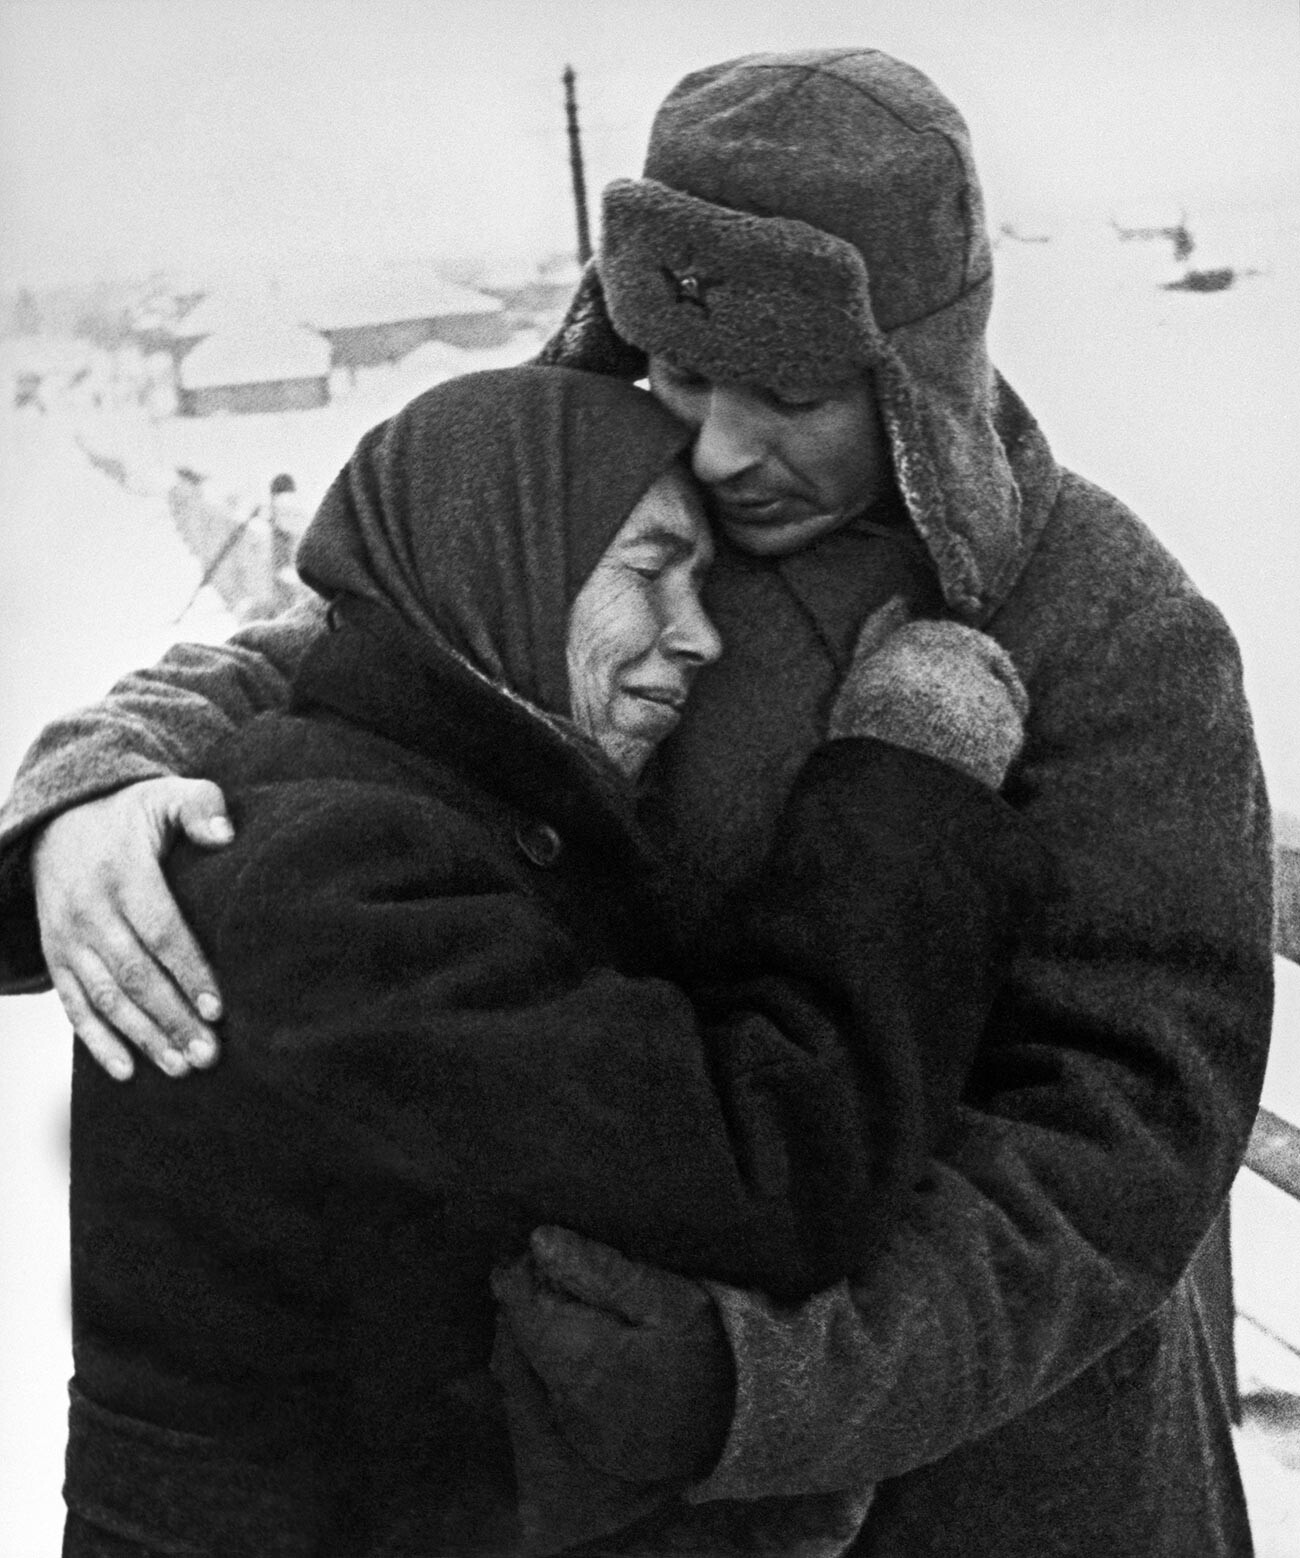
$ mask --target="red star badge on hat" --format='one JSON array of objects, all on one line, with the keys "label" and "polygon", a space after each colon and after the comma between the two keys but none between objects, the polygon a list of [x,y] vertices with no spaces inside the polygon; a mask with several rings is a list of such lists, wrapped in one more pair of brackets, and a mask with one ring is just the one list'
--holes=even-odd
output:
[{"label": "red star badge on hat", "polygon": [[679,272],[664,266],[662,273],[673,291],[676,302],[692,304],[707,313],[709,309],[708,294],[717,283],[715,279],[709,278],[689,269]]}]

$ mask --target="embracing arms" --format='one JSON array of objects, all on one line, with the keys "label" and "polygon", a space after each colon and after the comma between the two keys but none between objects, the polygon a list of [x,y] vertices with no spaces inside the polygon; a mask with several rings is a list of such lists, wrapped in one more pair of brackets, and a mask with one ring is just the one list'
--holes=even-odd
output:
[{"label": "embracing arms", "polygon": [[[1024,809],[1053,844],[1066,887],[1051,909],[1044,940],[1021,951],[980,1051],[954,1141],[936,1155],[930,1189],[913,1204],[884,1253],[855,1281],[823,1295],[796,1318],[745,1294],[721,1295],[742,1370],[747,1354],[771,1381],[776,1355],[789,1346],[817,1360],[786,1407],[791,1431],[781,1474],[805,1489],[899,1474],[980,1438],[1051,1394],[1109,1350],[1167,1298],[1227,1193],[1254,1118],[1267,1050],[1271,1008],[1270,823],[1234,646],[1219,614],[1201,600],[1175,596],[1134,614],[1039,702],[1021,779]],[[736,1422],[731,1448],[738,1486],[763,1473],[746,1459],[747,1425]],[[777,1406],[753,1378],[739,1396]]]},{"label": "embracing arms", "polygon": [[210,1023],[219,1013],[219,988],[210,966],[177,912],[162,878],[159,859],[177,835],[217,847],[230,837],[224,802],[215,785],[189,777],[220,738],[261,709],[284,704],[292,671],[323,622],[323,606],[311,603],[277,620],[252,626],[221,646],[179,644],[154,667],[125,676],[100,703],[51,722],[28,752],[0,817],[0,985],[9,990],[39,989],[52,979],[72,1025],[100,1062],[118,1078],[130,1075],[132,1063],[125,1039],[176,1076],[188,1069],[187,1055],[211,1060],[216,1042]]},{"label": "embracing arms", "polygon": [[[979,1441],[1051,1396],[1113,1348],[1167,1299],[1226,1194],[1251,1126],[1263,1075],[1271,1012],[1270,822],[1233,642],[1220,614],[1189,591],[1175,591],[1132,612],[1046,678],[1028,677],[1034,713],[1011,797],[1052,848],[1061,883],[1042,932],[1021,949],[991,1016],[951,1138],[935,1153],[923,1191],[908,1202],[882,1249],[859,1275],[798,1306],[774,1305],[760,1294],[709,1284],[737,1361],[737,1408],[724,1452],[701,1496],[721,1499],[851,1488],[905,1473]],[[548,1354],[584,1349],[591,1373],[626,1349],[630,1332],[588,1286],[582,1302],[523,1318],[530,1358],[562,1395],[565,1371],[548,1372]],[[670,1413],[690,1412],[691,1362],[659,1338],[660,1376],[677,1381]],[[656,1275],[638,1267],[642,1303]]]},{"label": "embracing arms", "polygon": [[[668,977],[628,974],[587,945],[468,825],[426,799],[383,784],[293,784],[232,795],[239,835],[230,850],[207,854],[181,844],[172,865],[181,903],[223,975],[227,1001],[225,1069],[251,1067],[380,1169],[433,1192],[518,1208],[523,1233],[537,1221],[573,1221],[586,1232],[676,1268],[791,1293],[809,1291],[854,1267],[948,1114],[1042,860],[1020,818],[980,785],[882,743],[838,742],[814,759],[790,804],[787,842],[717,930],[706,962]],[[890,796],[890,804],[862,805],[863,788]]]}]

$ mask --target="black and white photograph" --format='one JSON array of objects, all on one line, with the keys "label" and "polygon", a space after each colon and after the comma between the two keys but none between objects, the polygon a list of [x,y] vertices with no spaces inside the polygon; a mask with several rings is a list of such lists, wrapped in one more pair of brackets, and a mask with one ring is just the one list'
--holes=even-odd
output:
[{"label": "black and white photograph", "polygon": [[1080,7],[991,0],[0,0],[0,1558],[1296,1558],[1300,1533],[1300,16],[1295,0],[1112,0]]}]

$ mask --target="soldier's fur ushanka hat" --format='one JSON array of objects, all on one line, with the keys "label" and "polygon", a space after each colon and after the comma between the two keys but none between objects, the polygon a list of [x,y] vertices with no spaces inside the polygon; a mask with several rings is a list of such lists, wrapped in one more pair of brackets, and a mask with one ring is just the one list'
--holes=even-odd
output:
[{"label": "soldier's fur ushanka hat", "polygon": [[[843,49],[745,57],[691,73],[668,95],[654,121],[642,179],[618,179],[604,191],[602,241],[594,272],[543,360],[574,361],[616,372],[643,372],[647,354],[708,377],[797,393],[869,372],[887,431],[899,490],[936,564],[948,604],[968,620],[987,618],[1018,573],[1055,493],[1057,474],[1045,442],[1025,407],[991,367],[984,342],[992,295],[991,253],[968,131],[959,112],[919,70],[874,50]],[[605,315],[616,338],[594,353],[597,315]]]},{"label": "soldier's fur ushanka hat", "polygon": [[878,53],[858,50],[753,57],[695,72],[666,98],[654,122],[642,180],[618,180],[605,191],[600,266],[615,325],[627,338],[703,366],[719,379],[761,379],[774,387],[798,391],[879,361],[883,335],[979,294],[986,300],[992,270],[981,196],[965,125],[957,111],[918,70]]}]

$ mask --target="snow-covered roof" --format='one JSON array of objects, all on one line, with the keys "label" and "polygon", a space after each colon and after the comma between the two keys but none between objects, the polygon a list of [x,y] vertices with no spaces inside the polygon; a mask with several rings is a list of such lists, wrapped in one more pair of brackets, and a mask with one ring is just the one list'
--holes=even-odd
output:
[{"label": "snow-covered roof", "polygon": [[553,255],[541,261],[517,256],[501,256],[490,261],[479,281],[479,286],[489,293],[507,296],[539,287],[573,290],[581,279],[582,268],[574,255]]},{"label": "snow-covered roof", "polygon": [[295,315],[319,330],[344,329],[416,320],[485,315],[502,311],[501,300],[423,271],[414,273],[378,271],[353,282],[300,294],[296,301]]},{"label": "snow-covered roof", "polygon": [[269,322],[262,325],[219,331],[207,336],[187,354],[180,366],[181,387],[191,390],[221,385],[251,384],[320,377],[328,374],[331,358],[330,344],[319,334],[305,327]]},{"label": "snow-covered roof", "polygon": [[429,384],[470,371],[475,361],[474,354],[464,348],[439,340],[430,340],[404,355],[401,361],[402,372],[418,379],[424,376]]},{"label": "snow-covered roof", "polygon": [[524,257],[498,256],[489,263],[478,278],[478,287],[492,294],[517,291],[527,286],[536,284],[540,272],[535,261]]},{"label": "snow-covered roof", "polygon": [[228,331],[247,331],[298,324],[294,309],[263,292],[252,290],[224,289],[209,293],[170,327],[178,338],[201,337]]},{"label": "snow-covered roof", "polygon": [[539,274],[542,281],[549,285],[560,285],[576,287],[582,276],[584,268],[575,255],[553,255],[539,265]]}]

